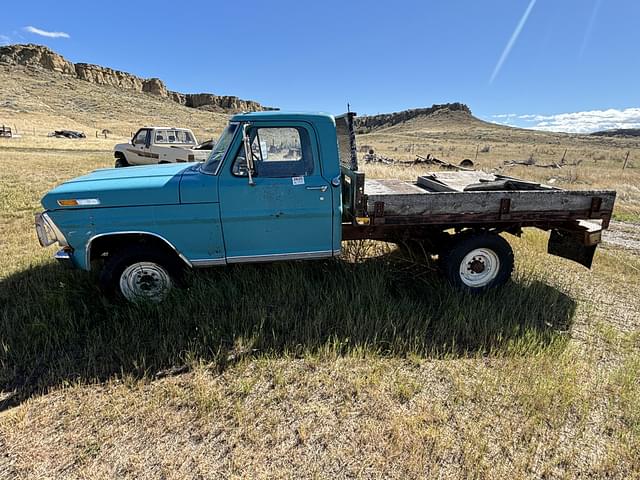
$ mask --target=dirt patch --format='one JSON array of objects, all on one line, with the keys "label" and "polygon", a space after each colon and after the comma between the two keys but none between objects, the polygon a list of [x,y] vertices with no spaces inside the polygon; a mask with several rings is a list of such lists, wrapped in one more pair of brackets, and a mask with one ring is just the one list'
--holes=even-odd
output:
[{"label": "dirt patch", "polygon": [[627,222],[615,221],[611,221],[610,226],[608,230],[603,231],[603,241],[605,245],[611,245],[636,252],[640,252],[640,224],[636,224]]}]

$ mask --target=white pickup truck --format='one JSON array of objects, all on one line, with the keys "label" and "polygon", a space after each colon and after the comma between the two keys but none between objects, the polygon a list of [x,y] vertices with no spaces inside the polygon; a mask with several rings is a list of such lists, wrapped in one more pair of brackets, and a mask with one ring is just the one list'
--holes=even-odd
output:
[{"label": "white pickup truck", "polygon": [[203,161],[207,159],[211,149],[210,141],[198,146],[196,138],[192,131],[184,128],[166,127],[144,127],[139,129],[129,143],[117,144],[114,148],[115,168],[136,165],[142,165],[183,162]]}]

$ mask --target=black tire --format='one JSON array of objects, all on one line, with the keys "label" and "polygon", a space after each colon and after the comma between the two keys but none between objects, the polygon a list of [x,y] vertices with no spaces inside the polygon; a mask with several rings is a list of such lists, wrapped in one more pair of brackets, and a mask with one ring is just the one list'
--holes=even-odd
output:
[{"label": "black tire", "polygon": [[468,159],[465,159],[461,161],[459,165],[464,168],[472,168],[474,167],[474,163],[472,160]]},{"label": "black tire", "polygon": [[441,255],[441,269],[444,275],[451,285],[461,290],[473,293],[481,293],[493,288],[499,287],[505,284],[511,276],[514,265],[514,255],[511,247],[505,239],[496,234],[485,232],[479,233],[464,233],[454,236],[452,246]]},{"label": "black tire", "polygon": [[130,166],[130,165],[124,157],[120,156],[118,156],[117,158],[116,156],[115,167],[116,168],[121,168]]},{"label": "black tire", "polygon": [[140,245],[135,245],[126,248],[108,257],[99,275],[99,285],[101,289],[108,297],[133,302],[141,300],[148,300],[154,302],[161,302],[173,287],[181,287],[184,274],[184,265],[176,256],[150,246]]}]

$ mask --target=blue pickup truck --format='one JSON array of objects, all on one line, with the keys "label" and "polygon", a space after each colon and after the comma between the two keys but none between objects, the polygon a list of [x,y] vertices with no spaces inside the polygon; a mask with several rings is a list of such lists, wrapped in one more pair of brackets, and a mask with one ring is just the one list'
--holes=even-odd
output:
[{"label": "blue pickup truck", "polygon": [[500,233],[519,235],[526,226],[550,231],[549,252],[590,266],[602,229],[607,227],[613,211],[615,191],[570,191],[476,171],[426,173],[414,182],[394,180],[368,180],[358,168],[354,112],[340,116],[277,112],[259,112],[234,115],[205,163],[172,164],[98,170],[70,180],[49,191],[41,200],[45,211],[36,216],[36,229],[41,246],[61,245],[54,258],[67,265],[84,270],[100,269],[99,284],[105,293],[133,301],[143,298],[160,302],[174,285],[179,285],[186,269],[241,263],[320,259],[339,256],[343,240],[369,239],[391,242],[430,253],[439,259],[445,277],[455,286],[474,293],[502,285],[509,279],[513,266],[513,252]]}]

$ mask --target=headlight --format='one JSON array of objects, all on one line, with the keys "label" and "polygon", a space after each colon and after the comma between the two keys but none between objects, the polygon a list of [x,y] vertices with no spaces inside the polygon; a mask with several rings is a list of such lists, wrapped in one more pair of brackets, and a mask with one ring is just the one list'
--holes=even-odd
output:
[{"label": "headlight", "polygon": [[62,246],[69,246],[64,236],[46,213],[40,213],[36,215],[35,224],[37,235],[41,246],[46,247],[57,242]]}]

